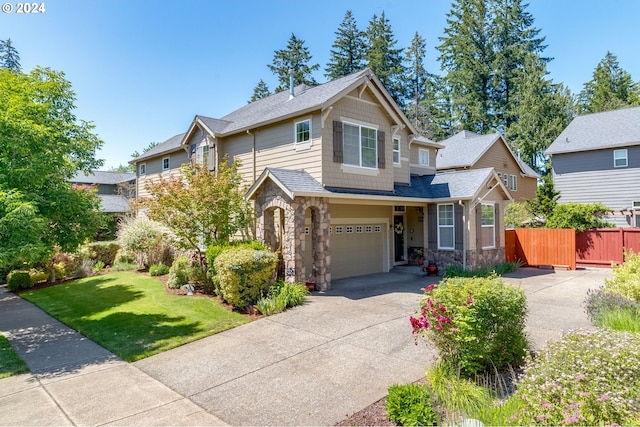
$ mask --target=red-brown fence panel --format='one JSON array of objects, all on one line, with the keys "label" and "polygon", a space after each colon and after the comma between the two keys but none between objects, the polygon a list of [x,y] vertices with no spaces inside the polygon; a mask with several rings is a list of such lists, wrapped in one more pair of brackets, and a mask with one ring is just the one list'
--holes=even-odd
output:
[{"label": "red-brown fence panel", "polygon": [[576,234],[574,229],[529,229],[523,228],[521,229],[506,230],[505,236],[505,253],[507,261],[519,260],[529,266],[539,266],[543,265],[562,266],[572,269],[576,269]]},{"label": "red-brown fence panel", "polygon": [[619,264],[624,263],[624,250],[631,250],[636,253],[640,253],[640,229],[628,228],[606,228],[604,229],[596,229],[586,230],[576,234],[576,256],[578,264],[605,267],[609,267],[612,263]]}]

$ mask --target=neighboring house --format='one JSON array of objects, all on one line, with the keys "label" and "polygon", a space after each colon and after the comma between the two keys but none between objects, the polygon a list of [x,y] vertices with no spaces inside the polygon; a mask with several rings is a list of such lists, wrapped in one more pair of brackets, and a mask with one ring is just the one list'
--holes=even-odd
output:
[{"label": "neighboring house", "polygon": [[521,201],[535,198],[539,174],[515,155],[501,134],[497,133],[481,135],[468,131],[462,131],[445,140],[439,141],[445,148],[438,150],[436,161],[436,167],[438,171],[461,170],[485,168],[494,168],[515,201]]},{"label": "neighboring house", "polygon": [[180,172],[178,170],[181,165],[190,161],[190,156],[188,152],[188,148],[181,143],[185,134],[183,133],[174,136],[163,142],[155,146],[129,162],[135,164],[137,177],[136,184],[136,194],[140,197],[146,197],[148,193],[145,187],[147,183],[158,179],[161,177],[167,178]]},{"label": "neighboring house", "polygon": [[89,174],[79,171],[70,181],[73,185],[95,187],[98,195],[101,200],[101,210],[106,213],[117,214],[129,213],[131,210],[129,203],[129,199],[135,197],[135,193],[136,173],[128,173],[101,171],[96,170]]},{"label": "neighboring house", "polygon": [[580,203],[591,203],[600,202],[613,210],[607,217],[608,221],[619,227],[640,227],[640,107],[629,108],[585,115],[576,117],[549,147],[544,153],[551,156],[554,187],[560,194],[559,203],[575,202]]},{"label": "neighboring house", "polygon": [[249,187],[246,197],[254,202],[256,217],[256,236],[281,253],[285,274],[301,282],[312,276],[320,290],[330,289],[331,279],[388,271],[395,265],[407,264],[411,251],[424,248],[426,258],[437,262],[441,268],[452,263],[473,267],[494,264],[504,260],[504,204],[512,199],[495,171],[491,168],[436,174],[435,155],[441,145],[420,136],[375,75],[367,69],[315,87],[299,86],[249,104],[219,119],[197,115],[181,141],[182,150],[170,139],[164,149],[154,148],[136,160],[139,175],[138,196],[145,194],[139,184],[180,167],[171,157],[170,170],[164,172],[156,167],[170,153],[182,159],[208,165],[212,171],[225,155],[241,162],[240,171]]}]

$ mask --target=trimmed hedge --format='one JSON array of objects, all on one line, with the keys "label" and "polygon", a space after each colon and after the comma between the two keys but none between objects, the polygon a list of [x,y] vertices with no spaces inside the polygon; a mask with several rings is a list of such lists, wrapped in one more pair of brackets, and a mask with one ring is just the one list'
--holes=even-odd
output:
[{"label": "trimmed hedge", "polygon": [[104,265],[113,265],[117,254],[120,249],[120,245],[114,241],[106,242],[92,242],[84,245],[84,247],[88,253],[88,258],[97,262],[101,260]]},{"label": "trimmed hedge", "polygon": [[25,270],[15,270],[8,274],[7,281],[7,286],[9,290],[13,292],[17,291],[21,289],[27,289],[33,287],[34,285],[30,275],[30,272]]},{"label": "trimmed hedge", "polygon": [[268,290],[274,274],[277,262],[277,255],[271,252],[246,248],[232,248],[220,254],[215,258],[214,265],[222,298],[228,303],[238,308],[244,308],[255,303]]}]

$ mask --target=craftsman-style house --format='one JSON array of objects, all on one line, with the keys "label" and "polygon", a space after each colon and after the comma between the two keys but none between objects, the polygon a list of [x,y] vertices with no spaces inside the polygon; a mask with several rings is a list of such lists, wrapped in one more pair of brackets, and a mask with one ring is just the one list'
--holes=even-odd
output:
[{"label": "craftsman-style house", "polygon": [[452,263],[474,268],[504,261],[503,211],[505,203],[513,199],[493,167],[436,174],[436,155],[443,146],[420,136],[375,75],[367,69],[315,87],[297,86],[247,105],[221,118],[213,118],[197,115],[184,135],[178,135],[137,158],[137,195],[145,196],[145,182],[175,172],[182,162],[191,161],[207,165],[212,171],[225,155],[241,162],[241,172],[249,188],[246,197],[254,203],[256,218],[256,236],[281,252],[286,273],[301,282],[312,276],[320,290],[330,289],[331,279],[388,271],[395,265],[406,264],[415,249],[423,249],[426,259],[435,261],[441,268]]}]

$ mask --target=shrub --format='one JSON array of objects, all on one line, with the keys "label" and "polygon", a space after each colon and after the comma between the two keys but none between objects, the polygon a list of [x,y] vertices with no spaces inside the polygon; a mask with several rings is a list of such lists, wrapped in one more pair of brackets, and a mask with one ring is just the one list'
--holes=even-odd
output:
[{"label": "shrub", "polygon": [[257,309],[263,314],[267,316],[281,312],[288,308],[303,304],[309,294],[309,292],[305,285],[301,283],[295,283],[279,281],[271,286],[266,297],[260,298],[256,303]]},{"label": "shrub", "polygon": [[111,272],[126,271],[135,270],[139,268],[138,264],[133,263],[121,262],[116,262],[110,269]]},{"label": "shrub", "polygon": [[495,276],[487,278],[446,278],[438,285],[430,285],[425,288],[420,311],[417,317],[410,318],[414,334],[425,337],[434,343],[442,360],[455,366],[463,376],[468,377],[488,369],[501,369],[510,365],[516,366],[521,363],[527,351],[528,343],[524,330],[526,318],[526,299],[523,290],[507,283]]},{"label": "shrub", "polygon": [[95,273],[99,273],[103,269],[105,265],[104,264],[101,260],[97,260],[99,261],[96,261],[94,266],[93,268],[93,272]]},{"label": "shrub", "polygon": [[605,312],[602,318],[602,326],[619,331],[624,331],[636,333],[640,333],[640,310],[636,309],[614,309]]},{"label": "shrub", "polygon": [[570,202],[570,203],[557,204],[553,210],[552,214],[547,218],[546,227],[551,228],[573,228],[577,233],[591,228],[610,228],[615,226],[603,219],[604,215],[611,209],[600,203],[586,204]]},{"label": "shrub", "polygon": [[470,270],[465,269],[458,265],[452,264],[447,267],[443,277],[489,277],[493,275],[500,275],[516,271],[518,268],[522,267],[522,262],[505,262],[492,267],[488,267]]},{"label": "shrub", "polygon": [[58,280],[63,279],[68,276],[67,275],[67,266],[66,264],[62,262],[57,262],[59,263],[54,263],[52,267],[55,275],[55,280]]},{"label": "shrub", "polygon": [[117,252],[115,259],[114,260],[114,264],[119,264],[117,263],[126,264],[134,264],[135,262],[135,256],[121,249]]},{"label": "shrub", "polygon": [[207,285],[209,282],[209,276],[207,262],[205,256],[200,254],[197,252],[193,252],[188,255],[186,259],[187,263],[187,272],[188,278],[190,283],[202,285]]},{"label": "shrub", "polygon": [[74,273],[74,277],[78,278],[82,278],[92,276],[96,262],[93,260],[87,259],[81,261],[80,265],[79,265]]},{"label": "shrub", "polygon": [[268,250],[267,246],[262,242],[255,240],[240,240],[236,241],[222,242],[218,244],[208,246],[206,250],[206,262],[208,266],[211,277],[216,276],[215,265],[215,260],[220,254],[229,249],[234,248],[246,248],[263,251]]},{"label": "shrub", "polygon": [[267,296],[259,299],[256,303],[256,307],[261,314],[268,316],[279,313],[285,310],[285,306],[282,300],[271,296]]},{"label": "shrub", "polygon": [[604,326],[604,318],[608,312],[622,310],[640,313],[640,303],[624,297],[616,293],[605,292],[602,287],[596,290],[589,289],[584,304],[585,311],[591,322],[596,326]]},{"label": "shrub", "polygon": [[217,256],[214,262],[217,273],[222,298],[234,307],[243,308],[255,303],[263,293],[267,291],[277,263],[276,255],[267,251],[262,251],[245,248],[232,248]]},{"label": "shrub", "polygon": [[618,294],[635,301],[640,301],[640,254],[636,254],[631,251],[625,253],[625,260],[624,264],[617,266],[613,266],[613,277],[609,279],[605,279],[605,284],[602,290],[605,292]]},{"label": "shrub", "polygon": [[404,385],[394,385],[389,388],[385,408],[388,416],[390,420],[404,426],[427,426],[436,425],[437,419],[432,407],[431,398],[428,391],[425,387],[414,384],[406,384]]},{"label": "shrub", "polygon": [[187,266],[186,257],[183,256],[175,259],[169,271],[169,277],[167,285],[170,289],[177,289],[184,285],[185,285],[189,282],[187,271]]},{"label": "shrub", "polygon": [[173,252],[172,245],[173,240],[171,232],[164,226],[143,216],[139,216],[135,218],[127,218],[119,223],[118,240],[124,251],[134,254],[137,264],[146,268],[153,264],[164,263],[170,265]]},{"label": "shrub", "polygon": [[604,425],[609,424],[632,425],[640,411],[640,364],[637,359],[640,352],[640,335],[629,333],[600,329],[596,331],[573,331],[564,335],[560,341],[550,341],[535,359],[529,359],[525,367],[525,372],[518,384],[517,394],[524,408],[509,421],[518,425]]},{"label": "shrub", "polygon": [[80,252],[89,259],[95,260],[96,262],[101,261],[105,265],[113,265],[117,254],[120,249],[120,245],[114,241],[109,242],[92,242],[85,245],[78,251]]},{"label": "shrub", "polygon": [[32,281],[29,271],[23,270],[15,270],[8,274],[7,281],[7,286],[9,290],[14,292],[23,289],[27,289],[33,287],[34,283]]},{"label": "shrub", "polygon": [[31,279],[34,284],[44,282],[48,280],[49,276],[50,275],[46,272],[41,270],[35,269],[31,269],[29,272]]},{"label": "shrub", "polygon": [[156,264],[152,265],[149,269],[149,274],[152,276],[159,276],[164,275],[169,273],[170,269],[170,267],[166,265],[161,263],[162,264]]}]

